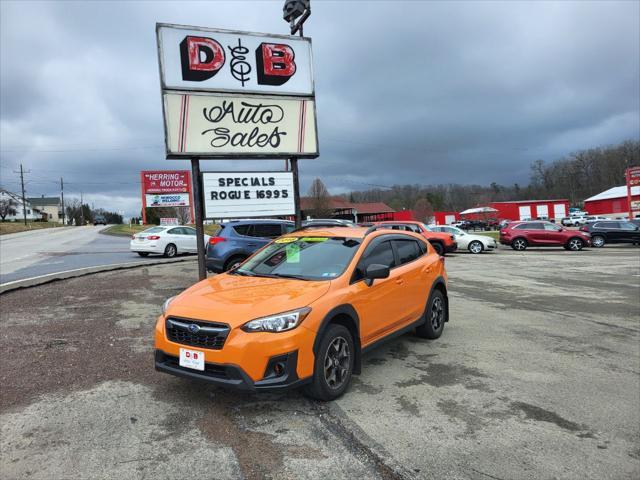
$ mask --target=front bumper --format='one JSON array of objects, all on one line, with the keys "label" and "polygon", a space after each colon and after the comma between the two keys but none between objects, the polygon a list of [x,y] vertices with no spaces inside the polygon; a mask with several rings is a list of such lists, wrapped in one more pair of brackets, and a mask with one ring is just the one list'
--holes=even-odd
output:
[{"label": "front bumper", "polygon": [[297,364],[297,351],[286,355],[285,370],[281,375],[268,377],[255,382],[242,368],[236,365],[224,364],[205,363],[205,371],[199,371],[179,366],[179,358],[167,354],[160,350],[155,350],[155,370],[193,380],[201,381],[221,387],[250,392],[284,390],[296,388],[310,382],[311,376],[304,379],[298,378],[296,370]]},{"label": "front bumper", "polygon": [[[156,370],[176,375],[234,388],[251,391],[288,388],[297,386],[309,380],[313,373],[315,358],[313,351],[315,333],[301,325],[289,331],[278,333],[258,332],[248,333],[237,327],[231,328],[221,344],[208,347],[186,342],[182,338],[173,336],[169,339],[167,335],[166,318],[159,316],[155,330]],[[181,348],[204,352],[205,371],[201,371],[180,367],[178,361]],[[271,370],[272,363],[286,356],[286,367],[283,373],[274,377]],[[180,320],[189,323],[189,318]],[[203,320],[193,320],[202,324]]]},{"label": "front bumper", "polygon": [[453,242],[451,245],[445,246],[445,252],[447,253],[451,253],[456,251],[458,247],[457,242]]}]

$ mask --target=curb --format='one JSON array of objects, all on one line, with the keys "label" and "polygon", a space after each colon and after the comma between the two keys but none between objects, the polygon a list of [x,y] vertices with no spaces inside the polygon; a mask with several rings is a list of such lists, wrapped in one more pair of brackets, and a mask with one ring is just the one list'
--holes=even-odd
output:
[{"label": "curb", "polygon": [[110,265],[87,267],[48,274],[27,279],[19,280],[0,284],[0,294],[19,289],[33,287],[56,281],[79,277],[97,273],[119,270],[129,269],[147,266],[190,261],[195,261],[198,256],[189,256],[180,258],[155,260],[142,262],[132,262]]}]

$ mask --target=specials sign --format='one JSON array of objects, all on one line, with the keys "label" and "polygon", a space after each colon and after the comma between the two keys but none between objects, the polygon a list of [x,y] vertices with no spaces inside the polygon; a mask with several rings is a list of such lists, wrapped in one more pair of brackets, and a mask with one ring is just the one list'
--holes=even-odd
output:
[{"label": "specials sign", "polygon": [[293,215],[295,211],[293,195],[293,174],[289,172],[204,172],[202,175],[205,218],[211,219]]},{"label": "specials sign", "polygon": [[260,34],[162,24],[156,26],[158,44],[167,158],[282,158],[286,157],[313,158],[319,155],[318,148],[311,50],[311,43],[308,38]]}]

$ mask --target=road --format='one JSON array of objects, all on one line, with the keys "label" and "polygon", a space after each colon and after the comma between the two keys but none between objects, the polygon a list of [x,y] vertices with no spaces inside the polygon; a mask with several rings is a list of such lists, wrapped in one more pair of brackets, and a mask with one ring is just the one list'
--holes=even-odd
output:
[{"label": "road", "polygon": [[154,325],[162,301],[194,283],[198,273],[194,262],[103,273],[2,294],[0,345],[4,360],[0,363],[0,476],[4,479],[231,479],[343,479],[362,478],[388,480],[451,479],[637,479],[640,475],[640,350],[640,249],[629,245],[573,252],[556,249],[531,249],[521,253],[506,249],[484,255],[454,254],[445,259],[450,278],[451,319],[439,340],[429,342],[407,333],[364,357],[362,372],[342,399],[326,403],[310,401],[298,392],[251,395],[227,391],[152,371]]},{"label": "road", "polygon": [[86,267],[148,261],[154,257],[144,259],[129,251],[129,238],[99,234],[105,226],[88,226],[45,229],[0,236],[0,284],[33,277]]}]

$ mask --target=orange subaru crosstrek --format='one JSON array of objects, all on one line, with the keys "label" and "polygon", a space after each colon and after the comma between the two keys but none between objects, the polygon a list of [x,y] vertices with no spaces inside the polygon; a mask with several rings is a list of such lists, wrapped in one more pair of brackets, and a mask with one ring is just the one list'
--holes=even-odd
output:
[{"label": "orange subaru crosstrek", "polygon": [[273,241],[233,270],[199,282],[165,303],[155,328],[155,368],[160,371],[225,386],[252,391],[275,390],[304,386],[308,395],[321,400],[332,400],[347,390],[352,374],[360,374],[362,353],[383,341],[411,330],[421,337],[432,339],[439,338],[448,319],[447,277],[443,260],[421,235],[374,226],[370,228],[344,227],[298,230]]}]

